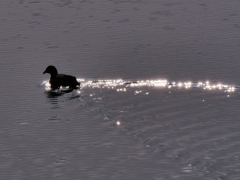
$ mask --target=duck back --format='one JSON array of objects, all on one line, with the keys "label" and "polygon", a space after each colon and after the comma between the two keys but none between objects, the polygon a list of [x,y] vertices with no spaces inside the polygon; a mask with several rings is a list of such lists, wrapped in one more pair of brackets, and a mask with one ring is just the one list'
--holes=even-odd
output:
[{"label": "duck back", "polygon": [[81,85],[80,84],[76,79],[76,77],[69,75],[61,74],[59,74],[53,77],[51,77],[50,82],[51,85],[53,89],[59,88],[61,86],[69,86],[71,88],[76,88],[77,85]]}]

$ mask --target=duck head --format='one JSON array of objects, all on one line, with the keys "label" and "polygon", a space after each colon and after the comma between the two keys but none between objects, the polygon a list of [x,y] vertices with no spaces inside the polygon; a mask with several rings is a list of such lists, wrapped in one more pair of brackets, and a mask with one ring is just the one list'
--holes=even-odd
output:
[{"label": "duck head", "polygon": [[53,66],[51,65],[46,68],[46,69],[43,73],[43,74],[48,73],[52,76],[56,76],[58,73],[57,69]]}]

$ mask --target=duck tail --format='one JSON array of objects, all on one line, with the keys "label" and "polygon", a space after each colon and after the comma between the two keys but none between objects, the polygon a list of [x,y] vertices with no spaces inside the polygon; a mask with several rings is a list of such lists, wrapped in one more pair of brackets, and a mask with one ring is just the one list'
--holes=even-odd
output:
[{"label": "duck tail", "polygon": [[80,85],[81,83],[77,81],[77,85],[80,90]]}]

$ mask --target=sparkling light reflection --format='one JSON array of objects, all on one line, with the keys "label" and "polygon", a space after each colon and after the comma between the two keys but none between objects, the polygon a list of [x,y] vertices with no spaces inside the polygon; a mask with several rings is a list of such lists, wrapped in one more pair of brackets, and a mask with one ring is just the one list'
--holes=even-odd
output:
[{"label": "sparkling light reflection", "polygon": [[[77,79],[81,84],[81,89],[88,88],[102,88],[113,89],[117,91],[118,92],[125,92],[132,88],[147,87],[166,88],[170,89],[171,88],[180,89],[184,88],[186,89],[195,88],[199,88],[199,89],[211,91],[216,90],[230,93],[231,92],[235,92],[236,88],[236,86],[219,83],[210,83],[210,81],[204,81],[206,82],[201,81],[196,83],[190,81],[182,82],[181,81],[177,82],[173,81],[173,83],[163,79],[151,80],[140,80],[134,81],[118,79],[95,80],[88,79]],[[46,90],[50,90],[51,88],[49,82],[50,81],[43,81],[42,85],[44,85]],[[144,92],[144,91],[143,89],[136,89],[134,92],[135,95],[143,92],[146,96],[147,94],[148,96],[149,92]],[[61,87],[63,89],[67,87]],[[94,96],[91,93],[90,96]]]}]

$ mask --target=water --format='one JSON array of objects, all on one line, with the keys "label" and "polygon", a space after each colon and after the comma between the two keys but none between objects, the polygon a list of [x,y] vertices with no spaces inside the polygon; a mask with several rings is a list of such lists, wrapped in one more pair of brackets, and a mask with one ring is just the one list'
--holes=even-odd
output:
[{"label": "water", "polygon": [[[239,28],[239,2],[171,1],[138,0],[114,1],[60,1],[56,0],[46,1],[21,0],[1,2],[0,21],[0,44],[1,102],[0,179],[149,179],[159,180],[170,179],[239,179],[240,174],[239,143],[239,103],[240,82],[239,59],[240,55],[239,46],[240,35]],[[75,75],[82,84],[81,88],[70,93],[56,94],[49,93],[47,82],[50,76],[41,74],[49,64],[55,65],[60,73]]]}]

